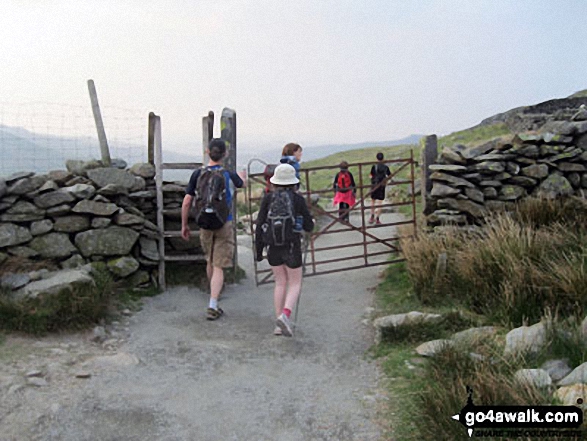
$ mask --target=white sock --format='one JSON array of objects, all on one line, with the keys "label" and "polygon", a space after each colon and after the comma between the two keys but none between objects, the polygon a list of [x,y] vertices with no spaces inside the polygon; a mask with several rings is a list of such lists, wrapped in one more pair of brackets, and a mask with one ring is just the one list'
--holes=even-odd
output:
[{"label": "white sock", "polygon": [[218,300],[213,298],[210,298],[209,305],[210,308],[214,309],[218,309]]}]

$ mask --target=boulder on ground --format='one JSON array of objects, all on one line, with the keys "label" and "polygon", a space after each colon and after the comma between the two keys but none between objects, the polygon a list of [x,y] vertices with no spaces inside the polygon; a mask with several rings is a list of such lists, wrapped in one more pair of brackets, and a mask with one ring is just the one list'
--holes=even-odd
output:
[{"label": "boulder on ground", "polygon": [[534,353],[539,351],[546,345],[546,327],[544,323],[541,322],[528,327],[524,326],[511,330],[506,336],[506,343],[504,351],[504,355],[519,355],[527,352]]},{"label": "boulder on ground", "polygon": [[49,274],[46,278],[30,283],[14,293],[15,300],[34,299],[40,297],[46,298],[48,296],[59,294],[63,289],[86,288],[96,286],[93,278],[89,275],[87,271],[80,269],[58,271]]}]

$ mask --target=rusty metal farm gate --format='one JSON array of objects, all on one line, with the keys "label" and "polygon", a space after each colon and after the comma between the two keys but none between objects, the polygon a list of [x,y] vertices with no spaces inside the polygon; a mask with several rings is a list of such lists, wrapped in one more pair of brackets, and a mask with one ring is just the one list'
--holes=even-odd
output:
[{"label": "rusty metal farm gate", "polygon": [[[350,216],[349,222],[344,222],[339,217],[339,209],[332,204],[334,176],[339,169],[339,165],[333,165],[309,168],[302,168],[300,193],[304,196],[316,222],[316,226],[311,234],[305,235],[304,246],[304,277],[308,277],[358,269],[403,261],[400,248],[400,238],[416,235],[415,163],[412,150],[410,156],[402,159],[392,159],[383,161],[390,169],[391,175],[379,185],[386,187],[387,196],[381,205],[382,213],[380,224],[369,223],[371,207],[371,193],[377,188],[372,188],[369,176],[372,166],[379,162],[350,163],[349,169],[355,178],[356,188],[356,203],[348,209]],[[247,202],[250,219],[255,219],[255,212],[260,204],[266,183],[262,170],[267,164],[263,161],[253,158],[248,166]],[[261,262],[254,261],[255,277],[256,284],[260,285],[272,282],[272,273],[266,259]],[[254,222],[250,222],[250,232],[253,238],[254,250]],[[396,211],[399,207],[407,207],[401,214]]]}]

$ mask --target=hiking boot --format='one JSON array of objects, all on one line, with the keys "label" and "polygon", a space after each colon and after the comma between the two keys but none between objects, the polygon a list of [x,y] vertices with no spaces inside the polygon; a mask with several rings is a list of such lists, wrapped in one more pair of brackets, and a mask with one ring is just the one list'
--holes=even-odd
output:
[{"label": "hiking boot", "polygon": [[376,219],[376,224],[379,225],[381,225],[382,224],[379,218]]},{"label": "hiking boot", "polygon": [[208,308],[207,311],[207,320],[216,320],[221,317],[224,313],[222,309],[220,308],[216,309],[212,308]]},{"label": "hiking boot", "polygon": [[370,217],[368,222],[369,224],[373,224],[375,221],[375,219],[373,215],[370,216],[372,217]]},{"label": "hiking boot", "polygon": [[275,336],[279,336],[283,335],[282,331],[280,327],[276,326],[273,332],[273,333]]},{"label": "hiking boot", "polygon": [[282,313],[277,319],[276,321],[276,325],[281,329],[283,335],[288,337],[292,337],[293,335],[293,330],[292,325],[290,320],[286,315]]}]

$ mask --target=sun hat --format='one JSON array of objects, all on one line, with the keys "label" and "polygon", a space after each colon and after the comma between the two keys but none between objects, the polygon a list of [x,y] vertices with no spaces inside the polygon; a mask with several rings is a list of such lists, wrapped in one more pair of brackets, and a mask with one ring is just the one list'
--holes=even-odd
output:
[{"label": "sun hat", "polygon": [[299,179],[296,177],[296,173],[294,167],[288,164],[281,164],[276,167],[274,171],[274,175],[270,179],[270,183],[277,185],[293,185],[299,183]]}]

